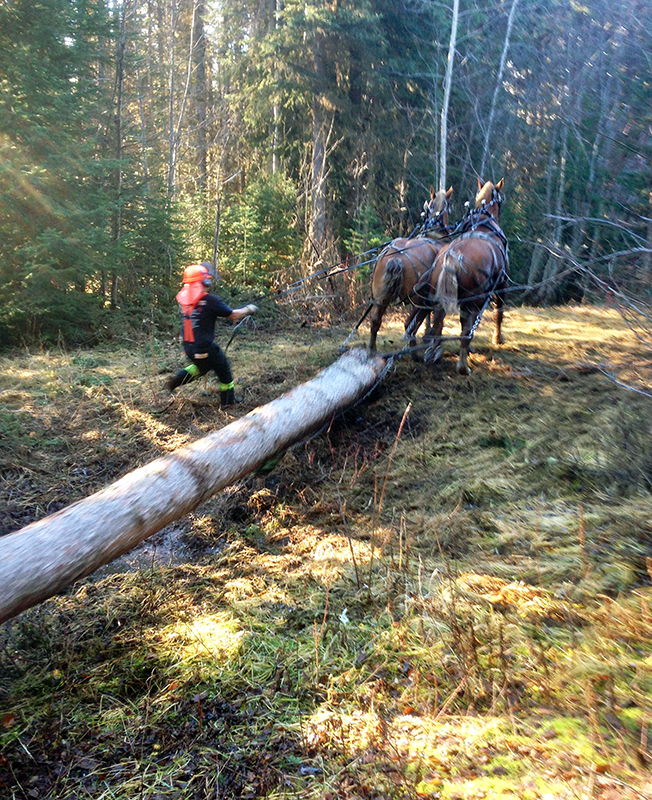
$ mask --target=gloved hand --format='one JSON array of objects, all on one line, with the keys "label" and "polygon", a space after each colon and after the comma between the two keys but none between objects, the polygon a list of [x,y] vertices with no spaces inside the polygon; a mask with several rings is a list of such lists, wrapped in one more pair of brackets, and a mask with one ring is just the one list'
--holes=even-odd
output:
[{"label": "gloved hand", "polygon": [[250,315],[255,313],[259,310],[257,306],[253,304],[248,304],[245,308],[247,309]]}]

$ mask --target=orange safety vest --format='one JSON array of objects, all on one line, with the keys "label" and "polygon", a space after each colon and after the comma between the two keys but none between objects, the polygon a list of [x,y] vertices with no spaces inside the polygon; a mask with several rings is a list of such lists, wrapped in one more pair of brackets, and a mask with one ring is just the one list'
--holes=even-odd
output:
[{"label": "orange safety vest", "polygon": [[197,281],[190,283],[185,283],[176,298],[181,307],[183,319],[183,341],[189,343],[194,343],[195,339],[192,327],[191,315],[201,298],[208,293],[201,281]]}]

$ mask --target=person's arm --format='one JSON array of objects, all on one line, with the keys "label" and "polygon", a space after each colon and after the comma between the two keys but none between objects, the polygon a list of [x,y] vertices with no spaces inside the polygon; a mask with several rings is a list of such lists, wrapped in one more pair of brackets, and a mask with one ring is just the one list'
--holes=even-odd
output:
[{"label": "person's arm", "polygon": [[229,315],[228,319],[234,321],[238,321],[249,315],[253,314],[258,311],[258,307],[252,304],[249,304],[245,306],[237,309],[232,310],[231,314]]}]

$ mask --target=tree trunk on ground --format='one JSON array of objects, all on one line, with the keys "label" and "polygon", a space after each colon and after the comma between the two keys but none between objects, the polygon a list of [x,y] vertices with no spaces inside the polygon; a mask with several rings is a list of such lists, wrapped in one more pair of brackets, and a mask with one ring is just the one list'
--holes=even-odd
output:
[{"label": "tree trunk on ground", "polygon": [[221,489],[231,485],[264,463],[275,454],[300,440],[359,399],[377,382],[386,361],[378,356],[369,356],[366,350],[358,349],[345,355],[311,380],[205,438],[130,473],[103,490],[57,513],[0,538],[0,623],[57,593],[72,583],[124,553],[171,522],[190,512]]}]

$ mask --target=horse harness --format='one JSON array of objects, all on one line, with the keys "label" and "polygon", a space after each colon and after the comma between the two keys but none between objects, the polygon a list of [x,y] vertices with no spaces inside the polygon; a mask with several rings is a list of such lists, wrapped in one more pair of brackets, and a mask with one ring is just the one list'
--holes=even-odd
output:
[{"label": "horse harness", "polygon": [[[458,241],[464,241],[472,238],[476,239],[480,238],[487,242],[490,246],[492,257],[492,263],[493,269],[488,271],[480,266],[475,268],[485,276],[485,280],[489,279],[495,270],[504,271],[508,258],[508,251],[504,234],[499,241],[501,243],[496,242],[495,237],[493,233],[485,233],[477,230],[463,235]],[[464,262],[464,254],[455,248],[455,241],[447,250],[447,255],[452,255],[457,261],[461,270],[468,274],[470,273]],[[449,267],[445,265],[444,270],[450,273],[454,271]]]},{"label": "horse harness", "polygon": [[[379,255],[376,264],[382,256],[388,254],[391,247],[397,255],[404,255],[409,261],[413,269],[415,276],[415,283],[418,283],[422,276],[418,273],[417,266],[413,258],[409,251],[411,248],[405,247],[401,248],[397,247],[391,241]],[[441,227],[442,233],[439,239],[447,239],[450,235],[450,230],[445,226]],[[439,221],[442,215],[447,209],[448,203],[444,208],[431,222]],[[421,259],[417,259],[420,265],[424,267],[427,265]],[[372,297],[370,302],[374,305],[379,305]],[[426,238],[431,239],[423,234],[416,239]],[[401,302],[405,301],[405,298],[400,298]]]},{"label": "horse harness", "polygon": [[[441,223],[446,213],[450,213],[450,205],[447,198],[446,199],[442,210],[433,217],[432,216],[426,219],[422,227],[421,236],[424,236],[428,238],[441,239],[446,238],[450,233],[448,226]],[[440,235],[436,236],[428,235],[428,232],[436,226],[439,226]],[[428,213],[430,213],[430,203],[427,204]]]},{"label": "horse harness", "polygon": [[[493,263],[493,267],[499,270],[499,276],[504,273],[509,257],[508,240],[494,216],[488,211],[487,204],[483,202],[480,208],[471,210],[468,214],[460,223],[454,233],[459,235],[459,239],[453,242],[446,252],[450,255],[452,250],[461,270],[469,274],[464,262],[464,257],[462,253],[455,252],[455,245],[457,241],[463,241],[473,238],[480,238],[488,242],[491,248]],[[499,208],[502,200],[499,192],[494,188],[492,202],[497,203]],[[485,275],[485,279],[489,279],[491,273],[479,267],[478,270]],[[444,267],[444,271],[452,272],[450,268]],[[478,229],[482,227],[488,228],[488,231]]]}]

